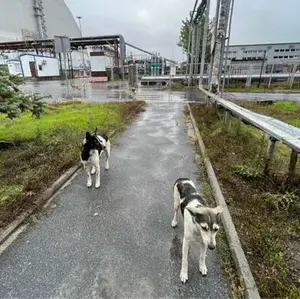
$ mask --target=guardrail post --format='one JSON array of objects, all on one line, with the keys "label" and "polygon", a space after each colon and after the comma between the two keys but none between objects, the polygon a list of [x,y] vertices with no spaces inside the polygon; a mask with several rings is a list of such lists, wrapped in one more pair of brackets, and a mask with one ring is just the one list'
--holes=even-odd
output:
[{"label": "guardrail post", "polygon": [[298,152],[293,149],[292,150],[290,160],[288,176],[288,181],[290,181],[294,178],[296,171],[297,160],[298,156]]},{"label": "guardrail post", "polygon": [[239,117],[238,116],[238,121],[236,131],[236,135],[239,135],[241,127],[242,119]]},{"label": "guardrail post", "polygon": [[269,169],[271,161],[272,161],[275,149],[276,141],[278,141],[274,138],[270,136],[269,141],[266,160],[264,171],[264,174],[268,175],[269,173]]},{"label": "guardrail post", "polygon": [[230,119],[230,114],[226,109],[224,116],[223,126],[222,131],[224,132],[228,131],[228,128],[229,130],[231,120]]}]

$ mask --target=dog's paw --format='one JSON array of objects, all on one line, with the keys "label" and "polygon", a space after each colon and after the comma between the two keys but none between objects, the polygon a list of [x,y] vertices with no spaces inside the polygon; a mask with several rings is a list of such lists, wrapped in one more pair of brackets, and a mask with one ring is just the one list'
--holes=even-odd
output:
[{"label": "dog's paw", "polygon": [[207,274],[207,268],[204,264],[204,266],[200,266],[199,269],[200,273],[204,276],[208,275]]},{"label": "dog's paw", "polygon": [[96,183],[95,186],[95,188],[99,188],[100,187],[100,183]]},{"label": "dog's paw", "polygon": [[180,278],[182,282],[182,283],[186,283],[186,282],[188,279],[188,274],[186,273],[181,272],[180,274]]},{"label": "dog's paw", "polygon": [[171,224],[171,225],[174,229],[177,225],[177,221],[175,221],[173,220]]},{"label": "dog's paw", "polygon": [[109,169],[109,167],[105,167],[105,170],[108,171]]}]

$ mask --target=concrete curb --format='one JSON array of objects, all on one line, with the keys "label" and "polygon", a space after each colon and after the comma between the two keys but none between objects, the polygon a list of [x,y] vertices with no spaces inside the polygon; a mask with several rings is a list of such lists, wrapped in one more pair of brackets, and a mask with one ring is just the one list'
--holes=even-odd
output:
[{"label": "concrete curb", "polygon": [[[41,196],[37,198],[36,202],[35,207],[25,212],[20,215],[11,223],[4,229],[0,231],[0,245],[4,243],[29,217],[46,203],[65,183],[83,166],[79,163],[68,170],[60,177],[48,188],[45,190]],[[119,131],[113,130],[108,134],[110,138],[115,137]],[[126,122],[131,119],[135,113],[128,115],[125,119]],[[138,106],[143,106],[144,104],[142,103]]]},{"label": "concrete curb", "polygon": [[49,198],[55,194],[81,167],[81,164],[77,164],[77,165],[71,168],[67,171],[48,188],[43,192],[43,193],[36,201],[35,207],[25,212],[18,216],[16,220],[15,220],[5,228],[3,232],[0,233],[0,245],[4,243],[10,235],[16,231],[23,223],[25,221],[44,204],[49,200]]},{"label": "concrete curb", "polygon": [[197,139],[198,144],[206,169],[213,195],[218,205],[221,205],[223,208],[223,212],[221,216],[222,222],[226,233],[227,239],[234,261],[236,267],[239,275],[242,277],[244,285],[245,291],[245,297],[248,299],[261,299],[254,278],[251,271],[247,260],[243,250],[236,230],[232,219],[225,200],[220,187],[216,176],[209,158],[206,152],[205,146],[193,115],[189,104],[187,104],[192,123]]}]

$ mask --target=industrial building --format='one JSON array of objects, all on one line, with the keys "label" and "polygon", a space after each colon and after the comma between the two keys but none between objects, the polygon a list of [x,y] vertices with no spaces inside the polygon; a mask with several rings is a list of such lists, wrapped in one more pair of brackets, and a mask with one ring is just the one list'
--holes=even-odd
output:
[{"label": "industrial building", "polygon": [[76,23],[64,0],[30,0],[14,1],[0,0],[0,41],[13,41],[31,39],[40,39],[53,38],[54,35],[66,35],[72,37],[80,37],[81,34],[79,28]]},{"label": "industrial building", "polygon": [[[27,42],[51,39],[56,35],[65,35],[74,38],[79,38],[81,33],[79,28],[64,0],[30,0],[14,1],[0,0],[0,4],[3,9],[0,10],[0,43],[11,42]],[[0,51],[0,65],[7,65],[8,69],[11,74],[22,75],[28,78],[54,78],[60,75],[60,71],[62,71],[63,65],[59,67],[59,60],[55,53],[51,53],[46,50],[41,52],[37,51],[32,51],[32,47],[28,46],[28,50],[23,48],[13,50],[9,49]],[[72,69],[82,69],[86,66],[90,65],[88,53],[86,51],[84,60],[81,51],[72,51]]]},{"label": "industrial building", "polygon": [[266,73],[288,73],[298,71],[300,68],[300,41],[295,43],[250,44],[246,45],[230,45],[228,51],[227,69],[228,68],[230,74],[256,74],[261,72]]},{"label": "industrial building", "polygon": [[300,42],[295,43],[288,43],[266,44],[259,44],[237,45],[229,45],[228,58],[231,61],[247,62],[248,61],[252,62],[256,61],[260,61],[266,59],[267,63],[271,64],[275,64],[280,63],[288,64],[296,62],[300,60]]}]

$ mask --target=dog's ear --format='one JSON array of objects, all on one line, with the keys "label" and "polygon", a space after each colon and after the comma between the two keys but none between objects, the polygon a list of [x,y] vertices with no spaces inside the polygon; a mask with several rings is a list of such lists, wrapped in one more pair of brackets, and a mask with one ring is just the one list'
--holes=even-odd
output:
[{"label": "dog's ear", "polygon": [[96,126],[94,133],[95,136],[97,133],[97,128]]},{"label": "dog's ear", "polygon": [[90,139],[91,135],[89,132],[86,132],[86,140]]},{"label": "dog's ear", "polygon": [[219,216],[223,211],[223,207],[220,205],[218,205],[215,209],[214,207],[214,212],[217,213],[215,214]]},{"label": "dog's ear", "polygon": [[202,210],[201,208],[197,207],[186,207],[186,208],[191,214],[191,215],[195,217],[197,215],[201,215],[203,211]]}]

